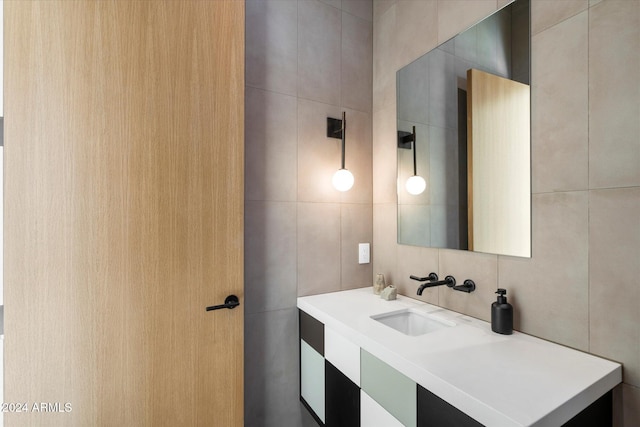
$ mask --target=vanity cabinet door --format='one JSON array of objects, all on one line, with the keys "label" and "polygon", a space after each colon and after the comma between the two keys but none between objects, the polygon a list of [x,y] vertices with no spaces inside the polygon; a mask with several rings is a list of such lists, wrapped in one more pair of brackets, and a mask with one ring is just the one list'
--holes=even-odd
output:
[{"label": "vanity cabinet door", "polygon": [[325,370],[324,347],[324,324],[303,311],[299,309],[300,362],[300,399],[314,417],[321,423],[325,423]]},{"label": "vanity cabinet door", "polygon": [[325,423],[325,362],[323,356],[318,353],[314,348],[307,344],[305,340],[300,339],[300,396],[302,401],[307,407],[321,422]]},{"label": "vanity cabinet door", "polygon": [[325,343],[324,344],[325,351],[324,355],[326,360],[328,361],[350,379],[355,384],[360,388],[360,347],[339,333],[326,326],[324,332]]},{"label": "vanity cabinet door", "polygon": [[613,424],[613,405],[612,407],[613,392],[609,391],[565,424],[561,427],[611,427]]},{"label": "vanity cabinet door", "polygon": [[345,375],[328,361],[325,359],[325,425],[328,427],[349,427],[360,426],[360,388],[355,384]]},{"label": "vanity cabinet door", "polygon": [[361,426],[366,427],[404,427],[404,425],[379,404],[364,391],[360,390],[361,422]]},{"label": "vanity cabinet door", "polygon": [[417,385],[417,427],[482,427],[483,425],[438,397],[420,385]]},{"label": "vanity cabinet door", "polygon": [[319,321],[302,310],[299,310],[299,334],[301,338],[319,354],[324,357],[325,352],[324,349],[325,345],[324,340],[324,324]]},{"label": "vanity cabinet door", "polygon": [[405,427],[416,427],[416,384],[415,382],[381,360],[366,351],[362,348],[361,353],[361,389],[394,417],[400,421]]}]

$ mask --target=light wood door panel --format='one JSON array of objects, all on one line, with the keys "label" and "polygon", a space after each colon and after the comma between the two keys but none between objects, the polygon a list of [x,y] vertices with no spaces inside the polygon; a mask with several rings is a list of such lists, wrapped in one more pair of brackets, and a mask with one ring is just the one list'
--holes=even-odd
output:
[{"label": "light wood door panel", "polygon": [[[244,2],[240,1],[59,1],[5,2],[5,401],[70,403],[71,413],[6,414],[6,425],[89,426],[241,426],[243,422],[243,220]],[[206,305],[221,304],[229,293],[240,296],[240,308],[206,312]]]},{"label": "light wood door panel", "polygon": [[530,142],[530,89],[528,85],[470,68],[468,72],[468,168],[469,250],[526,257],[531,257],[531,227]]}]

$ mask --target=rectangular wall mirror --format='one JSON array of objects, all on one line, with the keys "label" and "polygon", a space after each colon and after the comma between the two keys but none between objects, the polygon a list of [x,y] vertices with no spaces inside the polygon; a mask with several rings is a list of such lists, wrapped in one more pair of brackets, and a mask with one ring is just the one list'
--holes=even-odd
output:
[{"label": "rectangular wall mirror", "polygon": [[446,248],[523,257],[531,257],[530,76],[530,0],[517,0],[409,64],[397,72],[398,186],[398,243],[426,247]]}]

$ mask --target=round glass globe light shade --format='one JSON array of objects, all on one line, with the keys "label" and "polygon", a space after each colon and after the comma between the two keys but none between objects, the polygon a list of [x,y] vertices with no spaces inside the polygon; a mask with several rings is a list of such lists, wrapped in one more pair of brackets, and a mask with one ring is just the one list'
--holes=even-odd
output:
[{"label": "round glass globe light shade", "polygon": [[339,169],[333,176],[332,181],[333,185],[337,190],[342,192],[347,191],[353,187],[354,181],[354,176],[349,170],[345,169]]},{"label": "round glass globe light shade", "polygon": [[408,179],[405,185],[407,192],[413,195],[418,195],[422,193],[426,188],[426,181],[421,176],[415,175]]}]

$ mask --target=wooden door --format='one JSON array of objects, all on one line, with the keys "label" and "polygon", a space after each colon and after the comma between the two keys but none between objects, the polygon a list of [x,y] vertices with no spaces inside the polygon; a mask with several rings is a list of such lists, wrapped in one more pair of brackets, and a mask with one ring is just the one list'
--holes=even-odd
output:
[{"label": "wooden door", "polygon": [[470,68],[468,72],[467,116],[468,124],[468,192],[469,249],[475,251],[525,257],[531,257],[531,217],[530,152],[530,90],[528,85]]},{"label": "wooden door", "polygon": [[243,424],[243,307],[206,312],[205,306],[222,303],[227,295],[235,293],[243,304],[243,174],[244,2],[232,0],[204,1],[62,1],[5,2],[5,374],[5,402],[27,402],[26,413],[6,414],[6,426],[239,426]]}]

